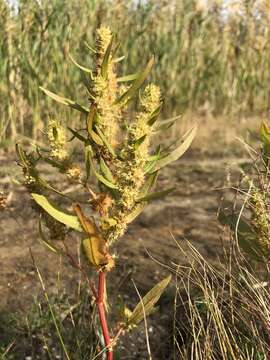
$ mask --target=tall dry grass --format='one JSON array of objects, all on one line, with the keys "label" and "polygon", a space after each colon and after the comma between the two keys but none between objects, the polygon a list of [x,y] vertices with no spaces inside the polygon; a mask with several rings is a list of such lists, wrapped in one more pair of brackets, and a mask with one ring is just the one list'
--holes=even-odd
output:
[{"label": "tall dry grass", "polygon": [[232,8],[225,10],[220,1],[209,1],[207,6],[205,1],[191,0],[130,1],[118,0],[80,0],[53,0],[40,2],[36,0],[18,0],[18,9],[12,11],[7,5],[5,0],[0,0],[1,21],[0,28],[0,141],[10,141],[20,134],[37,138],[48,117],[67,118],[72,121],[74,115],[68,111],[64,113],[48,100],[42,98],[38,89],[39,85],[53,84],[54,90],[71,98],[82,96],[81,86],[73,87],[79,83],[80,73],[66,61],[70,53],[79,62],[90,67],[87,58],[87,48],[81,45],[85,41],[92,43],[94,31],[101,22],[107,24],[120,35],[122,53],[129,54],[122,70],[130,69],[135,72],[141,63],[148,58],[151,52],[155,52],[158,65],[153,73],[153,77],[161,86],[167,98],[165,112],[171,115],[188,110],[223,115],[234,115],[265,112],[269,107],[268,91],[270,82],[269,56],[270,50],[269,1],[248,1],[239,9]]}]

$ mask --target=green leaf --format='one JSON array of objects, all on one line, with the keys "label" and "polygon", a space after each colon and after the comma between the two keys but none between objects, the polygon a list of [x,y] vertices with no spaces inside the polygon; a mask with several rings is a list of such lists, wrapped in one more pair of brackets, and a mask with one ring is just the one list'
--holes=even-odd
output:
[{"label": "green leaf", "polygon": [[183,138],[183,141],[177,148],[167,155],[158,160],[155,166],[153,171],[156,171],[173,162],[177,160],[184,154],[191,144],[196,134],[197,128],[195,125],[192,129],[187,132]]},{"label": "green leaf", "polygon": [[108,66],[111,53],[113,42],[114,36],[112,36],[110,43],[109,43],[105,52],[103,60],[101,66],[101,74],[103,78],[106,78],[107,76],[108,70]]},{"label": "green leaf", "polygon": [[74,101],[67,98],[62,97],[42,87],[39,88],[46,94],[46,95],[50,97],[54,100],[60,103],[68,106],[81,112],[88,115],[89,109],[79,104]]},{"label": "green leaf", "polygon": [[87,130],[89,135],[96,144],[100,146],[103,146],[103,141],[100,137],[94,130],[94,125],[96,121],[97,112],[96,107],[92,105],[89,111],[89,113],[87,119]]},{"label": "green leaf", "polygon": [[159,114],[160,114],[162,107],[163,104],[160,104],[157,108],[157,109],[153,111],[154,112],[150,115],[150,119],[148,121],[148,125],[150,126],[154,125],[154,124],[158,118]]},{"label": "green leaf", "polygon": [[91,157],[90,160],[91,167],[93,170],[94,174],[98,180],[109,188],[112,189],[118,189],[117,185],[112,182],[108,180],[102,175],[98,173],[95,169],[92,159]]},{"label": "green leaf", "polygon": [[154,185],[157,179],[158,175],[158,171],[155,172],[149,175],[147,179],[140,192],[140,198],[142,198],[146,196],[150,190]]},{"label": "green leaf", "polygon": [[116,156],[116,155],[114,150],[105,136],[101,130],[97,125],[95,128],[99,136],[103,142],[103,143],[107,148],[109,152],[110,152],[114,159]]},{"label": "green leaf", "polygon": [[74,136],[75,137],[86,144],[88,143],[88,139],[81,135],[76,131],[69,127],[67,127],[68,129]]},{"label": "green leaf", "polygon": [[81,70],[85,72],[90,74],[92,77],[92,70],[81,65],[75,61],[73,57],[69,54],[69,57],[70,59],[76,67],[77,67]]},{"label": "green leaf", "polygon": [[164,191],[150,193],[136,200],[138,202],[142,202],[140,201],[146,202],[153,201],[151,200],[156,200],[162,198],[172,192],[175,188],[169,188],[171,189],[163,190]]},{"label": "green leaf", "polygon": [[147,134],[144,135],[138,139],[136,141],[135,139],[134,145],[134,149],[137,150],[142,143],[143,143],[147,136]]},{"label": "green leaf", "polygon": [[82,232],[83,231],[79,222],[77,216],[71,215],[64,212],[60,209],[48,201],[46,197],[43,195],[32,193],[31,195],[38,205],[56,220],[65,225],[71,228],[80,232]]},{"label": "green leaf", "polygon": [[127,75],[117,78],[117,82],[121,83],[122,82],[127,82],[136,80],[140,74],[141,73],[133,73],[135,74],[131,74]]},{"label": "green leaf", "polygon": [[129,317],[128,321],[128,325],[131,326],[139,324],[141,320],[143,320],[144,316],[148,315],[154,311],[154,307],[158,301],[165,289],[168,285],[171,280],[171,275],[168,276],[168,277],[161,281],[150,290],[137,305],[130,316]]},{"label": "green leaf", "polygon": [[160,131],[169,129],[177,120],[181,118],[182,115],[180,115],[167,119],[158,121],[156,125],[156,127],[155,131]]},{"label": "green leaf", "polygon": [[123,56],[113,59],[114,64],[115,63],[118,63],[125,59],[125,58],[124,54]]},{"label": "green leaf", "polygon": [[116,100],[116,104],[119,103],[127,103],[136,93],[142,85],[146,79],[150,72],[154,63],[154,57],[152,57],[149,61],[145,69],[141,72],[137,78],[127,91],[123,94]]},{"label": "green leaf", "polygon": [[27,159],[26,152],[22,149],[21,145],[17,143],[16,146],[16,151],[17,155],[21,161],[23,166],[27,168],[29,167],[29,163]]},{"label": "green leaf", "polygon": [[137,216],[139,216],[146,206],[148,204],[145,202],[140,202],[139,204],[135,206],[131,213],[127,215],[125,219],[127,224],[131,223]]},{"label": "green leaf", "polygon": [[97,51],[90,45],[85,41],[84,42],[85,47],[86,46],[89,51],[90,49],[90,52],[97,53]]},{"label": "green leaf", "polygon": [[63,252],[52,244],[51,242],[47,240],[43,232],[42,228],[41,219],[39,219],[39,231],[40,239],[43,245],[44,245],[51,251],[58,254],[62,254]]},{"label": "green leaf", "polygon": [[259,241],[258,242],[258,237],[256,233],[252,229],[252,228],[248,222],[242,218],[240,220],[236,214],[225,214],[225,212],[220,212],[218,218],[219,222],[223,225],[228,225],[233,233],[236,234],[239,246],[244,252],[252,257],[258,261],[261,261],[262,257],[267,255],[264,250]]},{"label": "green leaf", "polygon": [[102,157],[100,159],[100,167],[101,171],[107,180],[111,182],[112,183],[114,183],[114,179],[110,169],[109,168]]},{"label": "green leaf", "polygon": [[161,148],[159,145],[156,154],[152,156],[150,156],[147,160],[146,167],[145,165],[144,170],[145,174],[147,174],[151,172],[154,168],[158,160],[159,161],[161,158]]},{"label": "green leaf", "polygon": [[90,160],[92,156],[92,149],[90,145],[86,145],[88,146],[85,146],[85,161],[86,177],[86,181],[88,180],[91,175],[91,160]]},{"label": "green leaf", "polygon": [[268,158],[270,158],[270,130],[267,124],[263,121],[261,124],[260,131],[260,138],[263,145],[263,151],[264,155]]}]

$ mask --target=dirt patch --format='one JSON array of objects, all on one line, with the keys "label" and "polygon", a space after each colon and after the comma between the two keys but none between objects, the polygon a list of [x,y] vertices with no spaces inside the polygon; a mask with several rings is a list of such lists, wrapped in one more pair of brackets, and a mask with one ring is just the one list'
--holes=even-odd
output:
[{"label": "dirt patch", "polygon": [[[196,149],[192,149],[190,153],[160,175],[157,186],[159,188],[175,187],[174,193],[163,200],[157,201],[148,206],[144,213],[131,225],[127,233],[115,246],[117,267],[109,282],[109,291],[118,292],[124,295],[131,304],[137,303],[138,299],[130,278],[133,278],[142,295],[158,281],[169,273],[158,262],[168,265],[175,263],[185,264],[185,259],[178,248],[177,241],[185,247],[185,239],[190,240],[203,255],[215,262],[221,252],[221,244],[219,240],[219,227],[216,217],[218,207],[221,197],[226,196],[227,201],[231,199],[232,195],[229,190],[225,190],[224,186],[238,177],[240,167],[248,162],[248,158],[232,155],[206,157]],[[1,176],[0,185],[6,193],[12,195],[7,210],[0,214],[1,247],[0,258],[0,309],[10,312],[27,309],[31,304],[34,296],[40,293],[41,289],[29,251],[30,247],[35,258],[49,292],[57,292],[57,278],[60,273],[63,286],[71,291],[75,291],[78,278],[71,268],[60,262],[57,257],[46,250],[38,240],[37,217],[36,213],[32,210],[29,197],[23,187],[14,182],[20,171],[16,166],[14,157],[1,154]],[[157,344],[163,341],[164,331],[163,322],[168,320],[168,316],[164,320],[162,311],[149,320],[150,342],[154,339]],[[147,359],[144,336],[138,336],[138,332],[144,331],[142,326],[134,336],[142,342],[134,352],[134,359]],[[55,178],[50,169],[44,169],[55,186],[60,185],[61,179]],[[127,337],[119,346],[125,354],[125,344],[130,342],[134,347],[134,342]],[[159,347],[155,346],[155,353],[161,354],[156,359],[163,359]],[[76,239],[73,246],[76,251]]]}]

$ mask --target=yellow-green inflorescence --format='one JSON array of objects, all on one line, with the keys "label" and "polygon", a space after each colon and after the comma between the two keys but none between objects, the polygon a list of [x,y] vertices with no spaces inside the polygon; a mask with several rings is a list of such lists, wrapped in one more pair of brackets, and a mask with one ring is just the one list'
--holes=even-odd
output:
[{"label": "yellow-green inflorescence", "polygon": [[[116,220],[116,224],[110,228],[106,236],[109,242],[111,242],[122,236],[126,229],[129,215],[133,212],[138,205],[137,201],[140,196],[140,192],[145,181],[145,166],[149,157],[150,143],[153,127],[148,124],[152,114],[160,106],[161,100],[160,90],[157,86],[150,84],[146,88],[141,98],[141,102],[142,110],[137,114],[135,122],[131,125],[125,142],[121,152],[122,159],[115,160],[115,176],[120,195],[112,208],[112,212],[111,216]],[[137,141],[142,138],[142,143]]]},{"label": "yellow-green inflorescence", "polygon": [[49,141],[50,147],[50,156],[56,160],[61,161],[67,160],[68,156],[68,153],[66,149],[67,141],[65,129],[61,124],[61,123],[55,120],[49,120],[47,128],[47,137]]},{"label": "yellow-green inflorescence", "polygon": [[[103,133],[106,139],[110,142],[111,146],[116,147],[118,140],[117,140],[120,122],[121,112],[121,106],[115,103],[118,95],[117,88],[117,78],[115,70],[115,64],[114,64],[111,51],[107,61],[106,58],[106,51],[113,39],[113,36],[109,28],[102,26],[97,31],[96,56],[96,70],[93,76],[93,85],[92,90],[94,100],[93,101],[95,108],[96,106],[98,116],[97,121],[99,127]],[[106,62],[106,66],[104,66],[104,62]]]},{"label": "yellow-green inflorescence", "polygon": [[258,237],[258,241],[264,250],[269,251],[270,247],[270,227],[269,204],[269,194],[258,189],[254,189],[253,193],[251,197],[251,207],[252,213],[251,224],[256,233]]},{"label": "yellow-green inflorescence", "polygon": [[47,128],[47,137],[49,142],[50,148],[50,157],[57,162],[60,166],[62,172],[66,174],[68,178],[72,181],[79,181],[81,177],[81,170],[77,165],[73,164],[70,158],[67,148],[67,143],[68,143],[65,129],[62,124],[58,121],[54,120],[49,120]]}]

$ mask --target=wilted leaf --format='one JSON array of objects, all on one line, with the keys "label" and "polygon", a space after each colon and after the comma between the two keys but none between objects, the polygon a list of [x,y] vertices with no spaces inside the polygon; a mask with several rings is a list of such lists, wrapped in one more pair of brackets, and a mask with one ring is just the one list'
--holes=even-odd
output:
[{"label": "wilted leaf", "polygon": [[42,87],[39,88],[43,91],[43,92],[54,100],[60,103],[68,106],[79,111],[85,113],[83,114],[88,114],[88,108],[85,107],[79,104],[74,101],[67,98],[62,97]]},{"label": "wilted leaf", "polygon": [[83,213],[79,205],[75,205],[74,209],[80,221],[84,231],[87,234],[88,238],[83,240],[83,247],[87,257],[90,263],[95,266],[100,266],[108,264],[108,255],[106,242],[101,235],[98,230],[95,224],[93,219],[87,218]]},{"label": "wilted leaf", "polygon": [[56,220],[65,225],[80,232],[82,231],[82,229],[77,217],[77,216],[67,214],[51,203],[50,203],[44,195],[37,194],[35,193],[31,193],[32,197],[36,202],[42,208],[51,216]]},{"label": "wilted leaf", "polygon": [[197,130],[197,126],[194,126],[184,137],[183,142],[174,150],[169,154],[163,157],[159,160],[157,162],[155,166],[153,171],[156,171],[167,165],[172,162],[178,160],[186,151],[188,149],[194,138]]},{"label": "wilted leaf", "polygon": [[128,321],[128,325],[136,325],[144,318],[144,314],[146,316],[153,312],[155,304],[157,303],[160,297],[169,283],[171,279],[171,275],[168,276],[168,277],[161,281],[150,290],[137,305],[130,316]]}]

